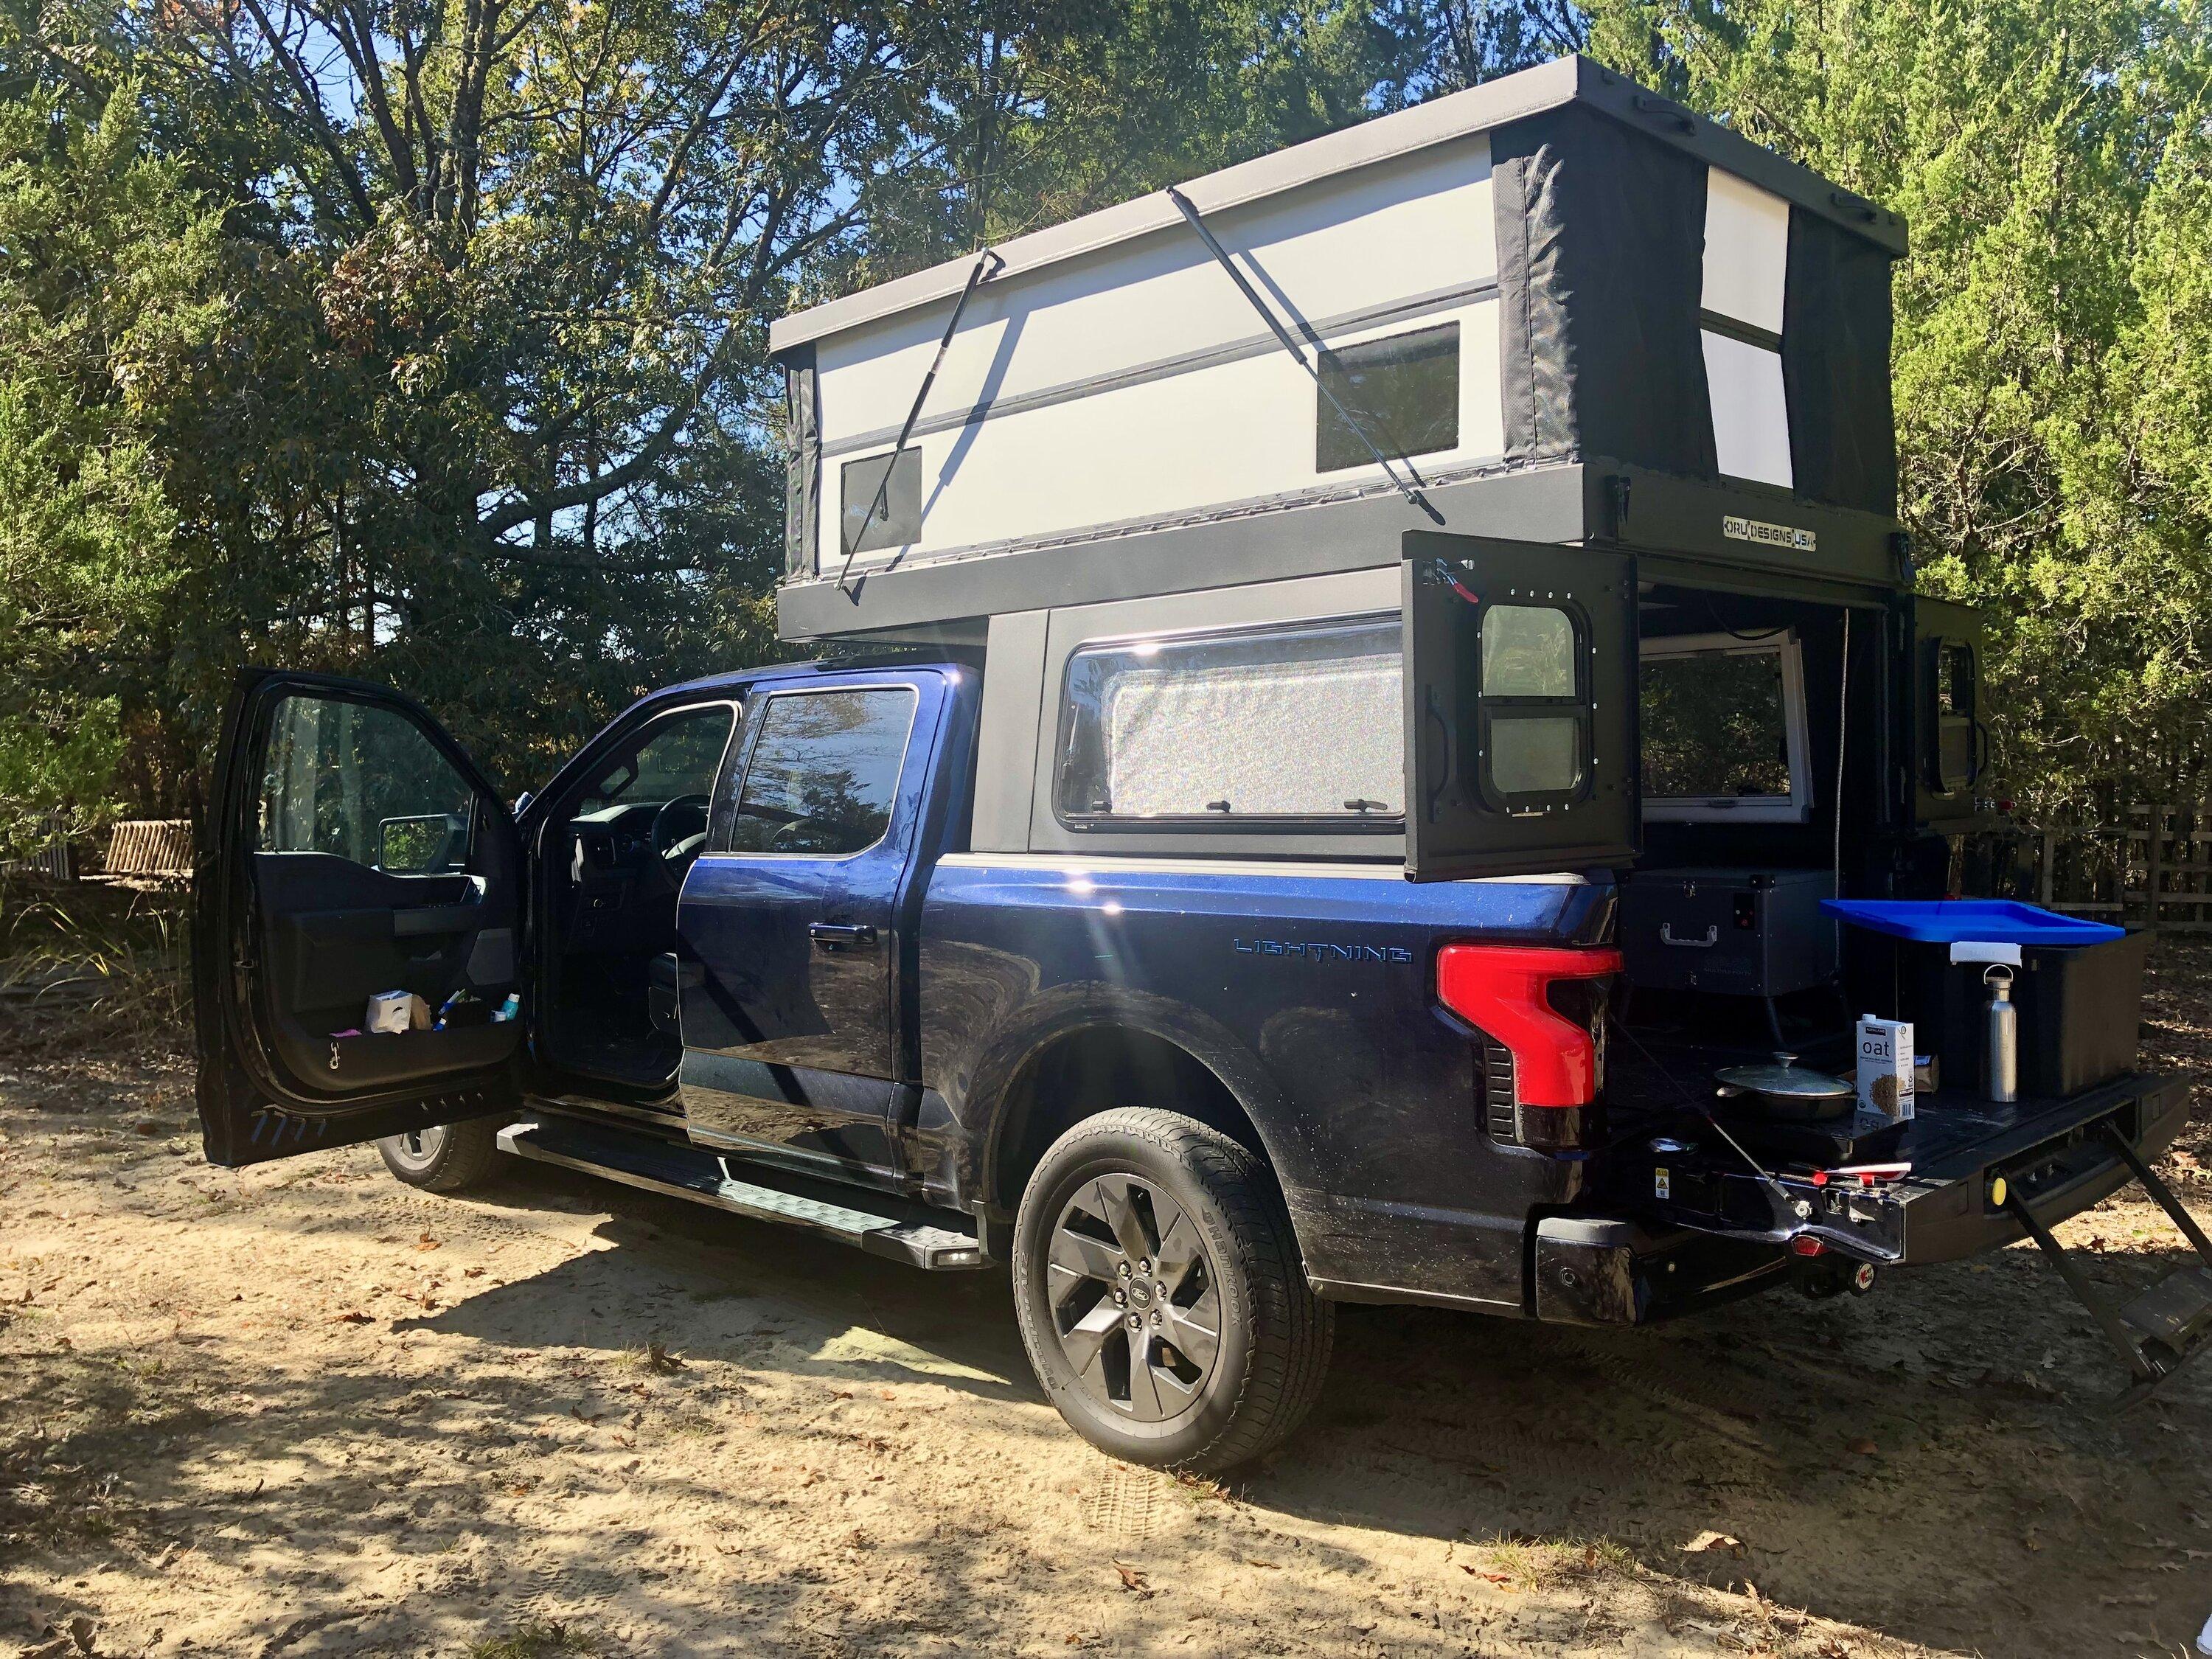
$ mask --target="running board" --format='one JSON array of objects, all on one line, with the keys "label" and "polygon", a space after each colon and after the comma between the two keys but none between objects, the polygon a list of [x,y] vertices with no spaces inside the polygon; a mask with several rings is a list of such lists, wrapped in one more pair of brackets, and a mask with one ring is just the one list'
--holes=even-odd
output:
[{"label": "running board", "polygon": [[[756,1166],[744,1166],[749,1180],[731,1175],[730,1160],[696,1147],[615,1128],[556,1118],[517,1122],[498,1132],[499,1149],[519,1157],[583,1171],[652,1192],[702,1203],[752,1218],[802,1227],[883,1257],[934,1272],[986,1267],[987,1255],[974,1233],[873,1211],[765,1182],[779,1176]],[[852,1197],[880,1203],[878,1195],[854,1188]],[[793,1183],[820,1190],[823,1184],[793,1177]]]},{"label": "running board", "polygon": [[2022,1195],[2009,1194],[2006,1204],[2128,1365],[2132,1382],[2112,1404],[2116,1413],[2141,1402],[2196,1355],[2212,1346],[2212,1242],[2188,1210],[2115,1126],[2107,1125],[2105,1134],[2123,1161],[2194,1248],[2203,1266],[2176,1268],[2117,1310],[2101,1296],[2051,1232],[2033,1216]]}]

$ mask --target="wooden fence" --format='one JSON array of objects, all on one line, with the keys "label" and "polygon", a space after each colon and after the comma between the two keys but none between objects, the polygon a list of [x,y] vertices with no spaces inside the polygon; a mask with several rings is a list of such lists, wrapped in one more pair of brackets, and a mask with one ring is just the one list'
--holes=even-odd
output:
[{"label": "wooden fence", "polygon": [[66,837],[66,821],[59,811],[48,815],[40,823],[45,840],[27,857],[0,861],[0,872],[42,877],[50,880],[66,882],[75,879],[77,869],[75,850]]},{"label": "wooden fence", "polygon": [[2103,826],[2057,826],[2023,830],[2035,901],[2052,909],[2176,933],[2212,933],[2212,801],[2180,804],[2139,804],[2130,808],[2124,823]]},{"label": "wooden fence", "polygon": [[175,820],[127,820],[116,823],[112,829],[103,866],[105,873],[112,876],[183,877],[191,874],[194,856],[191,821]]}]

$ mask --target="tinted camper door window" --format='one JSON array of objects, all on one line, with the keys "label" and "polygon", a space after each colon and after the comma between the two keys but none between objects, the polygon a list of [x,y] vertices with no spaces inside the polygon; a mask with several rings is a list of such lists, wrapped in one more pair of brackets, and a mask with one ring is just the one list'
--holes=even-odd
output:
[{"label": "tinted camper door window", "polygon": [[1498,604],[1482,613],[1480,647],[1485,787],[1507,805],[1570,799],[1583,787],[1587,767],[1587,712],[1578,690],[1577,626],[1568,611],[1548,606]]},{"label": "tinted camper door window", "polygon": [[908,545],[919,538],[921,508],[921,451],[911,447],[893,455],[870,457],[846,463],[841,470],[842,553],[848,555]]}]

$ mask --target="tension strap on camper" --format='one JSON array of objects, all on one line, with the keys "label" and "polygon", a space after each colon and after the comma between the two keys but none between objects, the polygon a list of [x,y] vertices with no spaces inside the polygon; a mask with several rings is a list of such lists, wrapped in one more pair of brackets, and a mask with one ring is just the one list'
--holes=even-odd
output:
[{"label": "tension strap on camper", "polygon": [[951,314],[931,363],[921,381],[891,451],[866,515],[851,535],[851,540],[836,585],[842,592],[863,538],[879,514],[886,513],[891,477],[898,458],[907,446],[968,304],[978,287],[1004,268],[1004,258],[988,246],[980,252]]},{"label": "tension strap on camper", "polygon": [[2104,1135],[2134,1176],[2182,1231],[2203,1265],[2179,1268],[2161,1277],[2125,1304],[2116,1308],[2098,1290],[2065,1249],[2033,1212],[2025,1194],[2015,1186],[2001,1203],[2021,1224],[2128,1365],[2134,1381],[2112,1404],[2116,1413],[2139,1403],[2188,1361],[2212,1344],[2212,1239],[2116,1126],[2106,1125]]},{"label": "tension strap on camper", "polygon": [[[1257,312],[1285,350],[1312,376],[1320,392],[1403,495],[1435,524],[1442,527],[1447,520],[1415,483],[1406,481],[1369,432],[1365,424],[1336,397],[1316,358],[1310,358],[1215,237],[1194,204],[1178,190],[1170,185],[1164,191],[1251,307]],[[1395,459],[1411,473],[1411,461],[1401,453]],[[1317,352],[1326,354],[1326,348],[1317,345]]]}]

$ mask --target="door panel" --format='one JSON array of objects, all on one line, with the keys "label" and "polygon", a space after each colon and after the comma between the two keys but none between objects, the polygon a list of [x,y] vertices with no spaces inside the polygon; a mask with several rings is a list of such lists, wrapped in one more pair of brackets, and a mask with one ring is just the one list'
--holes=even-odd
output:
[{"label": "door panel", "polygon": [[688,973],[679,991],[684,1106],[693,1133],[702,1140],[800,1165],[833,1164],[884,1177],[896,1169],[890,1124],[897,1089],[896,1000],[899,902],[912,868],[923,792],[943,695],[933,676],[911,681],[766,693],[749,706],[738,761],[717,793],[708,852],[694,867],[681,899],[678,932]]},{"label": "door panel", "polygon": [[1959,827],[1977,817],[1976,800],[1988,768],[1988,738],[1981,683],[1983,628],[1980,612],[1970,607],[1918,596],[1902,600],[1910,647],[1901,654],[1905,684],[1899,688],[1898,702],[1904,710],[1913,820],[1920,827]]},{"label": "door panel", "polygon": [[[516,982],[520,850],[509,815],[474,767],[417,706],[388,690],[324,677],[251,672],[241,677],[228,712],[200,856],[194,948],[199,1104],[210,1161],[235,1165],[492,1112],[518,1097],[509,1064],[520,1048],[520,1021],[489,1018]],[[456,1000],[441,1028],[368,1035],[368,999],[390,990],[414,993],[434,1011]]]},{"label": "door panel", "polygon": [[1618,552],[1426,532],[1407,532],[1403,542],[1407,874],[1413,880],[1551,872],[1632,860],[1640,842],[1636,758],[1636,585],[1633,562]]}]

